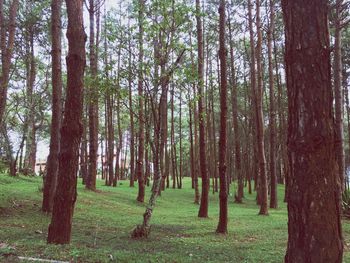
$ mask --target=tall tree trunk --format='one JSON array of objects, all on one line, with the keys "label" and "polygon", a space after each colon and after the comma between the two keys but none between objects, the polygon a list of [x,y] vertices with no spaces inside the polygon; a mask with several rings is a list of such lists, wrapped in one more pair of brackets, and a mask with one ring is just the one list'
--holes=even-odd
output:
[{"label": "tall tree trunk", "polygon": [[128,100],[129,98],[129,105],[130,125],[130,184],[129,182],[130,187],[134,187],[135,177],[135,144],[134,119],[134,115],[132,103],[132,67],[131,40],[131,36],[129,36],[129,68],[128,77],[129,95]]},{"label": "tall tree trunk", "polygon": [[92,81],[89,92],[89,152],[89,160],[88,179],[86,183],[86,188],[92,190],[96,190],[97,162],[98,156],[98,104],[97,77],[97,56],[96,54],[98,42],[96,41],[95,32],[95,14],[99,11],[94,9],[97,5],[96,0],[89,0],[89,10],[90,30],[89,43],[90,57],[89,55],[90,63],[90,73]]},{"label": "tall tree trunk", "polygon": [[277,199],[277,185],[276,162],[276,127],[275,98],[274,84],[273,63],[273,46],[272,46],[274,27],[274,0],[269,1],[270,12],[268,34],[268,59],[269,81],[270,113],[270,157],[270,178],[271,182],[270,199],[270,208],[277,208],[278,204]]},{"label": "tall tree trunk", "polygon": [[251,115],[252,123],[251,127],[252,131],[253,159],[252,163],[253,167],[254,181],[254,190],[257,190],[257,200],[259,204],[259,197],[260,195],[258,178],[258,167],[256,163],[257,157],[258,159],[257,135],[256,122],[257,124],[256,111],[256,107],[257,107],[256,103],[257,97],[256,99],[257,94],[256,89],[257,91],[256,78],[256,56],[254,38],[253,18],[252,11],[253,5],[251,1],[252,0],[248,0],[248,9],[250,44],[250,77],[251,99],[251,105],[253,106],[250,113]]},{"label": "tall tree trunk", "polygon": [[226,59],[227,51],[225,45],[225,0],[221,0],[219,7],[220,20],[219,27],[219,43],[220,47],[219,49],[221,76],[220,80],[221,84],[220,101],[220,107],[221,111],[220,118],[220,128],[219,151],[219,164],[220,186],[220,191],[219,195],[220,199],[220,210],[219,223],[216,232],[218,233],[227,234],[227,228],[228,212],[227,201],[228,197],[227,190],[226,160],[227,132],[227,68]]},{"label": "tall tree trunk", "polygon": [[16,18],[19,4],[19,0],[13,0],[10,5],[9,13],[8,17],[8,21],[5,19],[3,6],[4,4],[4,0],[0,0],[0,47],[1,51],[0,56],[1,61],[0,84],[0,128],[2,125],[6,106],[8,85],[10,76],[10,71],[14,45],[16,29]]},{"label": "tall tree trunk", "polygon": [[237,89],[238,89],[236,81],[234,59],[233,40],[231,23],[231,19],[229,18],[229,28],[230,46],[230,50],[231,78],[231,82],[232,90],[231,88],[232,111],[232,117],[234,137],[235,153],[235,166],[238,180],[238,184],[237,193],[235,196],[235,203],[242,203],[242,199],[244,195],[244,181],[243,174],[241,168],[241,141],[239,128],[238,121],[239,121],[238,116],[238,96]]},{"label": "tall tree trunk", "polygon": [[335,34],[334,39],[335,39],[334,46],[334,84],[335,106],[335,121],[336,141],[336,145],[335,149],[336,151],[337,161],[339,169],[339,175],[341,182],[342,186],[342,190],[344,190],[345,182],[345,162],[344,143],[343,120],[343,109],[342,74],[342,35],[342,18],[343,0],[336,0]]},{"label": "tall tree trunk", "polygon": [[[138,98],[139,108],[138,112],[139,118],[139,124],[138,137],[139,141],[138,146],[138,154],[136,172],[138,180],[138,192],[137,201],[144,202],[145,190],[145,181],[143,171],[144,173],[144,158],[145,130],[144,106],[143,77],[143,58],[144,54],[143,43],[143,36],[144,30],[143,26],[144,20],[144,0],[139,0],[138,26],[139,26],[139,54],[138,61],[139,65],[138,72]],[[147,167],[149,165],[146,163]]]},{"label": "tall tree trunk", "polygon": [[61,139],[60,143],[61,147],[59,158],[59,162],[58,183],[55,197],[51,222],[49,225],[47,243],[64,244],[70,243],[73,212],[77,194],[76,186],[79,157],[79,149],[82,133],[82,113],[83,109],[82,100],[84,81],[84,72],[86,60],[85,53],[85,47],[86,35],[84,31],[83,20],[83,0],[67,0],[68,26],[67,32],[68,44],[69,49],[67,59],[67,93],[64,113],[64,117],[61,130]]},{"label": "tall tree trunk", "polygon": [[260,0],[256,0],[256,16],[257,38],[257,50],[256,54],[257,70],[257,79],[256,104],[256,113],[257,135],[258,152],[259,174],[260,184],[259,188],[260,196],[260,208],[259,215],[268,215],[268,189],[266,171],[266,161],[264,149],[264,127],[263,104],[263,71],[261,58],[262,54],[262,37],[260,17]]},{"label": "tall tree trunk", "polygon": [[[26,69],[26,115],[25,120],[27,128],[26,143],[24,165],[24,175],[33,175],[35,171],[36,142],[35,112],[36,108],[35,102],[34,89],[36,74],[36,67],[34,49],[34,37],[33,26],[28,25],[25,30],[25,40],[26,44],[25,47],[26,57],[25,61]],[[32,8],[31,3],[26,2],[26,11],[31,12]]]},{"label": "tall tree trunk", "polygon": [[52,0],[51,6],[52,18],[51,16],[52,52],[51,54],[52,58],[52,115],[50,135],[50,150],[47,162],[47,172],[45,176],[43,193],[42,210],[44,212],[51,212],[57,184],[58,162],[60,147],[61,110],[62,84],[61,52],[61,12],[62,0]]},{"label": "tall tree trunk", "polygon": [[287,200],[288,204],[288,243],[285,262],[342,262],[343,250],[343,241],[340,217],[341,209],[340,196],[341,188],[336,161],[334,119],[332,113],[332,93],[330,55],[330,44],[328,26],[329,3],[325,0],[312,0],[308,1],[298,0],[282,0],[282,6],[286,32],[286,51],[285,55],[288,96],[288,148],[291,170]]},{"label": "tall tree trunk", "polygon": [[198,101],[199,135],[199,150],[200,168],[202,180],[202,189],[200,206],[198,214],[198,217],[208,217],[208,209],[209,181],[206,164],[205,129],[204,111],[203,102],[204,95],[203,88],[204,84],[203,79],[203,70],[204,66],[203,51],[203,31],[201,19],[201,10],[200,1],[196,0],[196,10],[197,30],[198,52]]}]

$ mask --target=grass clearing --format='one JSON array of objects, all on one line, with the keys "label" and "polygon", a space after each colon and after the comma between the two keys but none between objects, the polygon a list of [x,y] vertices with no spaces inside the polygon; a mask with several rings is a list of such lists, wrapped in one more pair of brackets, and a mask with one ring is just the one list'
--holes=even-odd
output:
[{"label": "grass clearing", "polygon": [[[152,218],[152,227],[150,239],[132,240],[130,234],[135,225],[141,223],[145,205],[136,202],[137,188],[130,188],[125,180],[115,188],[104,186],[102,181],[98,181],[98,188],[101,192],[86,191],[79,180],[78,195],[73,223],[72,241],[70,245],[46,245],[46,239],[48,225],[50,221],[50,217],[40,212],[42,194],[39,190],[42,182],[41,178],[25,177],[13,178],[0,174],[0,262],[17,262],[15,257],[4,257],[9,254],[20,256],[76,262],[263,262],[283,262],[287,239],[287,215],[286,204],[282,202],[284,187],[279,185],[279,208],[275,210],[269,210],[269,216],[258,216],[258,207],[255,203],[255,195],[245,194],[244,204],[234,204],[231,196],[229,200],[229,234],[225,236],[214,234],[218,221],[218,194],[210,194],[209,219],[201,219],[197,218],[198,206],[192,203],[194,194],[190,186],[190,181],[185,178],[184,189],[167,189],[157,201],[157,205]],[[343,221],[345,244],[344,262],[350,262],[350,221]],[[149,196],[151,188],[146,188],[146,201]]]}]

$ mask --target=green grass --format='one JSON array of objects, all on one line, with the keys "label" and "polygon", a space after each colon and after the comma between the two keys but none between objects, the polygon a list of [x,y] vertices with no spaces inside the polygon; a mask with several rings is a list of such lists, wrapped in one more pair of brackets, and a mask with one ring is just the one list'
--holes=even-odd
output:
[{"label": "green grass", "polygon": [[[28,178],[24,177],[12,178],[0,174],[0,243],[4,243],[13,248],[0,248],[0,261],[9,263],[9,259],[1,256],[11,250],[11,253],[21,256],[61,260],[76,262],[258,262],[283,262],[287,238],[287,215],[286,206],[282,201],[284,187],[279,185],[279,209],[269,211],[269,216],[258,216],[258,208],[255,203],[255,196],[245,194],[244,204],[233,204],[233,197],[230,197],[229,208],[229,234],[225,236],[215,234],[218,218],[218,194],[210,194],[209,219],[201,219],[197,218],[198,206],[193,203],[193,191],[190,187],[189,180],[186,180],[184,189],[167,189],[157,201],[157,205],[152,218],[152,228],[151,235],[148,239],[138,240],[131,240],[130,234],[135,225],[141,223],[145,205],[136,202],[137,187],[129,189],[128,182],[124,181],[116,188],[103,186],[103,182],[99,181],[98,189],[102,191],[97,193],[86,191],[79,181],[78,195],[73,224],[72,245],[59,246],[46,244],[47,228],[51,217],[40,213],[41,199],[41,178]],[[347,249],[350,244],[350,221],[344,221],[343,226],[346,246],[344,262],[350,262],[350,254]],[[146,201],[151,189],[148,187]]]}]

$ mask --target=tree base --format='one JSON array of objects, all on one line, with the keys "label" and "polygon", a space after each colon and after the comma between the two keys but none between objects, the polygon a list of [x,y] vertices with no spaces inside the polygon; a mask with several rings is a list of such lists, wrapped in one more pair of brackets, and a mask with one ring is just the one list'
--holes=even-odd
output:
[{"label": "tree base", "polygon": [[149,236],[151,228],[150,226],[141,225],[137,225],[134,229],[131,234],[131,236],[133,239],[146,238]]}]

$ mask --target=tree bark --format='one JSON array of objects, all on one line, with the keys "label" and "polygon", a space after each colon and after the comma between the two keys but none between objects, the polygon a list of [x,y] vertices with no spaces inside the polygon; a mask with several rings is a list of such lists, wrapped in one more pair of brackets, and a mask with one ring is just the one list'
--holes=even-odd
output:
[{"label": "tree bark", "polygon": [[143,43],[143,37],[144,29],[143,25],[144,21],[144,0],[139,0],[138,24],[139,28],[139,54],[138,61],[139,65],[138,72],[138,94],[139,112],[138,110],[139,118],[139,124],[138,137],[139,141],[138,146],[138,154],[136,172],[138,180],[138,192],[137,201],[144,202],[145,190],[144,167],[145,136],[145,132],[144,103],[143,80],[143,58],[144,54]]},{"label": "tree bark", "polygon": [[207,172],[206,158],[205,127],[204,113],[203,100],[204,96],[203,87],[203,70],[204,66],[203,51],[203,31],[201,17],[201,10],[200,1],[196,0],[196,10],[197,30],[198,52],[198,101],[199,135],[199,149],[200,169],[202,180],[202,189],[200,205],[198,217],[208,217],[208,208],[209,180]]},{"label": "tree bark", "polygon": [[256,16],[257,38],[257,50],[256,54],[257,70],[257,80],[256,103],[256,116],[257,134],[258,154],[259,172],[259,176],[260,208],[259,215],[268,215],[268,191],[266,171],[266,161],[264,149],[264,127],[263,104],[263,70],[261,58],[262,56],[262,37],[260,17],[260,0],[256,0]]},{"label": "tree bark", "polygon": [[73,212],[77,194],[76,186],[77,182],[77,175],[79,160],[79,149],[82,133],[82,111],[83,109],[82,100],[84,81],[84,72],[86,60],[85,53],[85,47],[86,35],[84,31],[83,20],[83,0],[66,0],[68,19],[68,25],[67,34],[69,51],[66,59],[67,67],[67,92],[64,115],[61,131],[61,149],[59,157],[59,163],[58,182],[51,221],[48,231],[48,243],[61,244],[65,244],[70,243]]},{"label": "tree bark", "polygon": [[57,184],[58,162],[60,147],[60,137],[61,119],[62,79],[61,56],[61,12],[62,0],[53,0],[51,4],[52,20],[51,30],[52,38],[52,111],[52,115],[50,135],[50,151],[47,162],[47,172],[45,176],[43,193],[42,210],[44,212],[51,212]]},{"label": "tree bark", "polygon": [[220,208],[219,223],[216,230],[217,233],[226,234],[227,232],[228,210],[227,201],[228,197],[227,190],[226,159],[227,135],[227,66],[226,61],[227,51],[225,45],[225,24],[226,20],[225,15],[225,0],[220,0],[219,11],[220,16],[219,21],[219,46],[220,66],[220,80],[221,84],[220,101],[220,107],[221,111],[220,118],[220,127],[219,150],[219,165],[220,187],[220,191],[219,195],[220,201]]},{"label": "tree bark", "polygon": [[91,81],[89,93],[89,106],[88,110],[89,114],[89,160],[88,179],[86,183],[86,188],[94,191],[96,188],[97,164],[98,154],[98,103],[97,78],[97,54],[96,56],[97,46],[98,42],[96,41],[95,32],[95,15],[98,10],[95,10],[96,4],[96,0],[89,0],[89,10],[90,30],[89,43],[90,57],[89,55],[90,63],[90,71]]},{"label": "tree bark", "polygon": [[14,45],[16,28],[16,18],[19,4],[19,0],[13,0],[10,5],[8,21],[5,20],[3,6],[4,0],[0,0],[0,40],[1,38],[0,45],[1,53],[0,57],[1,61],[0,86],[0,128],[2,125],[6,106],[8,85],[10,76],[11,60],[12,58]]},{"label": "tree bark", "polygon": [[335,149],[336,151],[337,161],[339,169],[339,176],[341,181],[342,189],[343,191],[345,187],[345,163],[344,142],[343,119],[343,109],[342,74],[342,24],[342,18],[343,0],[337,0],[336,5],[335,12],[336,12],[335,16],[334,55],[334,86],[335,108],[335,119],[336,141],[336,145]]},{"label": "tree bark", "polygon": [[329,5],[327,0],[282,0],[282,6],[286,32],[286,51],[285,55],[288,97],[288,147],[291,170],[287,200],[288,204],[288,243],[285,262],[342,262],[343,250],[343,242],[340,218],[341,208],[340,198],[341,186],[336,162],[334,118],[332,112],[332,94],[329,33],[328,28],[328,19]]},{"label": "tree bark", "polygon": [[270,117],[270,178],[271,182],[270,199],[270,208],[277,208],[278,205],[277,200],[277,185],[276,162],[276,127],[275,98],[274,82],[273,65],[273,48],[272,44],[274,28],[274,18],[275,14],[274,9],[274,0],[269,0],[270,14],[269,18],[268,39],[268,60],[269,80],[269,84],[270,114],[269,119]]}]

